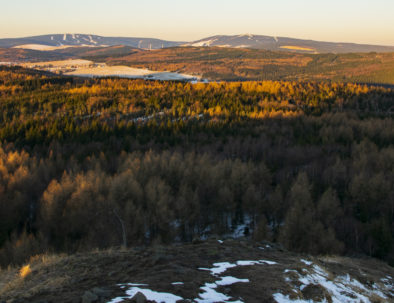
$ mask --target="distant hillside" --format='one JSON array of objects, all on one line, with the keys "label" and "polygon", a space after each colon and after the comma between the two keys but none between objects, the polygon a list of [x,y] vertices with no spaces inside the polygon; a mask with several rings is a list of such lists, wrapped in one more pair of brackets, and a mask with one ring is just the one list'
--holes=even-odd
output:
[{"label": "distant hillside", "polygon": [[338,54],[308,54],[248,49],[223,48],[219,47],[180,47],[152,51],[138,52],[123,57],[107,58],[106,62],[113,65],[119,64],[155,70],[165,70],[197,75],[213,80],[324,80],[329,80],[351,82],[394,84],[394,53],[360,53]]},{"label": "distant hillside", "polygon": [[132,47],[144,49],[157,49],[181,45],[183,43],[150,38],[126,37],[106,37],[94,35],[76,34],[54,34],[52,35],[45,35],[22,38],[0,39],[0,47],[8,48],[15,47],[22,47],[39,50],[53,50],[57,48],[61,49],[67,46],[83,46],[98,47],[120,45],[130,46]]},{"label": "distant hillside", "polygon": [[284,37],[277,37],[247,34],[246,34],[244,35],[237,35],[227,36],[223,35],[213,36],[189,43],[185,44],[185,46],[203,47],[216,47],[246,48],[272,50],[280,50],[307,53],[339,53],[362,52],[394,52],[394,46],[384,46],[348,43],[323,42],[319,41],[297,39]]},{"label": "distant hillside", "polygon": [[142,50],[128,46],[116,45],[117,46],[103,47],[71,47],[48,51],[43,51],[26,49],[12,48],[0,48],[0,62],[22,62],[31,61],[29,62],[45,61],[62,60],[74,58],[84,58],[97,61],[104,60],[108,58],[115,58],[133,54],[144,50]]},{"label": "distant hillside", "polygon": [[394,85],[394,52],[388,53],[306,54],[287,51],[272,51],[252,49],[213,47],[175,47],[149,51],[128,46],[117,45],[109,47],[71,47],[64,49],[45,51],[18,49],[0,48],[0,62],[31,62],[52,61],[70,59],[85,59],[97,62],[104,62],[110,65],[124,65],[132,67],[149,69],[155,71],[163,71],[176,72],[193,75],[212,80],[238,81],[253,80],[327,81],[352,82]]}]

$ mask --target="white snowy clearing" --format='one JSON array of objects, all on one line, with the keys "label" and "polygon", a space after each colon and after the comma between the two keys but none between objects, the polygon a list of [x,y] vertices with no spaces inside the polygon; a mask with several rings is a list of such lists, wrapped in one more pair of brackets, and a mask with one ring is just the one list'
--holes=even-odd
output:
[{"label": "white snowy clearing", "polygon": [[[330,302],[335,303],[385,302],[389,298],[381,291],[387,291],[391,292],[393,285],[387,282],[390,280],[388,278],[386,282],[382,278],[382,283],[372,285],[372,287],[368,287],[361,283],[355,279],[351,278],[349,274],[332,278],[330,274],[321,267],[307,260],[301,259],[300,261],[308,266],[308,268],[302,270],[307,273],[304,275],[295,270],[285,270],[284,272],[286,276],[285,281],[291,284],[294,293],[298,293],[309,285],[319,286],[325,289],[331,298]],[[295,299],[291,299],[289,295],[285,295],[281,293],[276,293],[273,296],[277,303],[310,303],[312,300]],[[329,302],[325,297],[322,302]],[[377,298],[384,301],[376,301]],[[370,300],[375,297],[374,301]]]},{"label": "white snowy clearing", "polygon": [[42,51],[50,51],[68,48],[70,47],[74,47],[76,46],[68,45],[52,46],[48,45],[38,44],[23,44],[25,45],[20,45],[12,47],[12,48],[21,49],[35,50]]},{"label": "white snowy clearing", "polygon": [[[21,63],[20,65],[27,68],[31,68],[43,70],[51,72],[60,73],[64,75],[93,78],[100,77],[116,77],[136,79],[171,81],[203,81],[200,77],[191,75],[172,72],[153,71],[148,69],[134,68],[126,66],[109,66],[104,63],[96,63],[92,61],[79,59],[70,59],[68,60],[37,62],[31,62]],[[68,46],[62,46],[63,48]]]},{"label": "white snowy clearing", "polygon": [[169,81],[174,80],[181,80],[179,81],[188,80],[192,80],[197,78],[191,75],[175,73],[167,72],[156,72],[146,69],[141,69],[133,68],[125,66],[109,66],[103,65],[101,66],[79,68],[74,71],[65,73],[63,74],[68,75],[86,77],[94,78],[95,77],[111,77],[134,78],[142,78],[152,80],[165,80]]},{"label": "white snowy clearing", "polygon": [[[205,283],[200,289],[199,297],[188,301],[198,303],[214,303],[218,302],[229,303],[243,303],[242,299],[235,299],[225,294],[218,292],[217,288],[221,286],[229,286],[236,283],[250,283],[249,279],[241,279],[230,276],[225,276],[221,277],[220,274],[224,273],[227,269],[239,266],[270,265],[278,264],[276,262],[263,260],[255,261],[245,261],[241,260],[234,263],[226,262],[214,263],[212,268],[198,268],[201,270],[205,270],[210,271],[212,275],[218,279],[218,280],[213,283]],[[144,284],[127,283],[129,284],[118,284],[123,289],[130,287],[126,292],[125,296],[115,298],[107,303],[118,303],[128,299],[132,299],[138,292],[144,294],[147,299],[159,303],[174,303],[180,300],[184,300],[184,298],[170,293],[162,292],[157,292],[150,289],[138,287],[139,286],[148,286]],[[184,282],[174,282],[170,285],[184,285]]]}]

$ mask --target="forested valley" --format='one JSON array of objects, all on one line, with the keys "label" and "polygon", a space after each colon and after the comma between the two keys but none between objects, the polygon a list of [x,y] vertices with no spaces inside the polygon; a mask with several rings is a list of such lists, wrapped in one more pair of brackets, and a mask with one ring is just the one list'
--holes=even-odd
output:
[{"label": "forested valley", "polygon": [[187,242],[212,235],[227,236],[240,224],[248,222],[249,238],[276,242],[291,251],[319,254],[369,255],[394,263],[394,90],[363,85],[328,82],[285,82],[275,81],[196,84],[119,79],[82,79],[55,76],[15,67],[0,67],[0,267],[22,263],[31,256],[46,252],[75,252],[122,245],[137,246],[164,243]]}]

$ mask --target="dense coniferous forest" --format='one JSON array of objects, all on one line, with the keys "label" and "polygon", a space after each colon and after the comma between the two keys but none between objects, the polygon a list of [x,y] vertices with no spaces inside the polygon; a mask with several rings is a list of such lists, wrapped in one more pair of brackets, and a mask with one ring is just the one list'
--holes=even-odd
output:
[{"label": "dense coniferous forest", "polygon": [[20,264],[33,255],[45,252],[71,252],[124,245],[130,246],[189,241],[214,234],[223,235],[230,234],[238,224],[248,223],[249,238],[278,242],[289,250],[314,254],[363,254],[383,259],[394,265],[394,91],[386,88],[329,82],[280,82],[270,81],[197,84],[118,79],[99,79],[85,80],[54,76],[16,67],[0,67],[0,265]]}]

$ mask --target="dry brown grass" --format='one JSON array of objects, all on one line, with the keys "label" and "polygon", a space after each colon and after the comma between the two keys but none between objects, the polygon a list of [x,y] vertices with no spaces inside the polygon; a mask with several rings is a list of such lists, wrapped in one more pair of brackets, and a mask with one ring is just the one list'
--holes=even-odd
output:
[{"label": "dry brown grass", "polygon": [[24,279],[25,278],[32,273],[31,269],[29,264],[24,266],[19,270],[19,276]]}]

